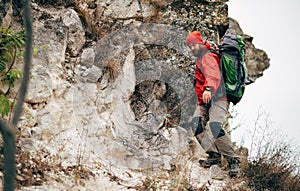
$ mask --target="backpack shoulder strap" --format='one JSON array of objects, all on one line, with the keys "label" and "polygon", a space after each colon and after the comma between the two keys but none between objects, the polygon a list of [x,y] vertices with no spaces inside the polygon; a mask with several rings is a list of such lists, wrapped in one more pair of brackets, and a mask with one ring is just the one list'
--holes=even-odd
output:
[{"label": "backpack shoulder strap", "polygon": [[215,49],[208,49],[206,53],[210,52],[216,54],[219,58],[220,60],[221,56],[221,55],[219,51]]},{"label": "backpack shoulder strap", "polygon": [[206,52],[209,52],[213,53],[217,55],[219,59],[219,61],[220,65],[219,63],[220,70],[222,73],[222,68],[223,70],[221,62],[222,56],[219,50],[214,49],[210,49]]}]

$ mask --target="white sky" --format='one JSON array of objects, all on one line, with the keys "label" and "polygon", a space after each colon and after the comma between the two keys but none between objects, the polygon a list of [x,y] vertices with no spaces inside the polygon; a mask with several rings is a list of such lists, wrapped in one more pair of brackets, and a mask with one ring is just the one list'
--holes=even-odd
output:
[{"label": "white sky", "polygon": [[232,138],[240,144],[245,140],[247,146],[251,136],[247,133],[249,129],[253,131],[255,119],[257,118],[259,110],[265,111],[269,116],[270,125],[272,129],[279,129],[278,134],[286,134],[288,139],[290,139],[300,147],[300,88],[299,84],[300,68],[300,29],[299,25],[300,13],[300,0],[287,0],[283,1],[277,0],[229,0],[228,4],[229,8],[229,16],[238,21],[244,33],[254,37],[253,43],[255,47],[266,51],[270,59],[270,67],[266,70],[261,78],[257,79],[254,84],[247,86],[245,94],[241,102],[234,107],[238,114],[237,118],[234,123],[241,123],[241,127],[237,128],[237,130],[233,131]]}]

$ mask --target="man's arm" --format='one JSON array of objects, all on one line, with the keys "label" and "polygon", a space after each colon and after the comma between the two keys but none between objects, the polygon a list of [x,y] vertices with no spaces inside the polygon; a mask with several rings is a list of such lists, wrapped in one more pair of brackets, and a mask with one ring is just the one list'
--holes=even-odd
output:
[{"label": "man's arm", "polygon": [[[221,80],[221,75],[219,67],[219,58],[214,54],[212,53],[208,53],[203,57],[202,62],[202,72],[205,78],[205,82],[204,86],[210,88],[211,88],[211,93],[213,93],[214,94],[217,90],[220,84]],[[207,90],[209,90],[208,88]]]},{"label": "man's arm", "polygon": [[205,80],[205,85],[204,83],[205,89],[203,93],[203,102],[207,104],[211,99],[213,93],[214,94],[216,92],[220,84],[221,80],[221,75],[219,67],[219,59],[215,54],[209,53],[205,55],[202,60],[202,73],[204,74]]}]

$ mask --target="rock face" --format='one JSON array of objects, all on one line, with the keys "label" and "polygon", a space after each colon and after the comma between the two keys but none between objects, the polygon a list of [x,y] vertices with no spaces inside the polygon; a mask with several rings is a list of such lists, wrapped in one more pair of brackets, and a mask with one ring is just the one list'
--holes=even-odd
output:
[{"label": "rock face", "polygon": [[[50,153],[49,157],[56,156],[56,160],[66,166],[77,165],[85,165],[95,169],[97,164],[110,167],[112,173],[131,179],[130,175],[125,176],[122,172],[138,172],[147,170],[170,169],[180,156],[189,161],[199,150],[192,152],[191,143],[192,129],[188,122],[194,111],[195,99],[193,89],[194,60],[185,45],[185,37],[191,30],[200,30],[206,38],[217,42],[228,31],[242,35],[246,41],[246,59],[250,77],[254,80],[262,75],[264,70],[269,67],[269,59],[264,51],[256,49],[251,42],[253,38],[243,33],[236,21],[228,18],[226,1],[219,0],[203,1],[187,0],[183,1],[171,0],[166,1],[122,0],[118,1],[104,0],[50,1],[34,0],[32,4],[34,39],[34,45],[39,51],[34,55],[31,72],[32,76],[22,119],[19,124],[21,131],[20,143],[25,150],[33,154],[39,152]],[[207,174],[200,180],[195,178],[194,186],[199,187],[209,180],[209,173],[198,167],[193,167],[194,177]],[[12,15],[7,15],[7,5],[1,2],[1,22],[12,20]],[[20,24],[11,21],[9,24],[16,27]],[[17,87],[10,93],[15,95]]]}]

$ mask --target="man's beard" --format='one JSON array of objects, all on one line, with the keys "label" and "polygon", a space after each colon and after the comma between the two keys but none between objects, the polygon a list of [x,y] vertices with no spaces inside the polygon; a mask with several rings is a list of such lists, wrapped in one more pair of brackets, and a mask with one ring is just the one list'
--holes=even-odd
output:
[{"label": "man's beard", "polygon": [[200,57],[202,52],[201,49],[197,49],[199,50],[193,50],[192,52],[195,57],[199,58]]}]

